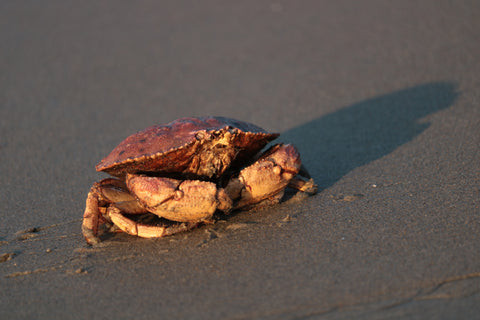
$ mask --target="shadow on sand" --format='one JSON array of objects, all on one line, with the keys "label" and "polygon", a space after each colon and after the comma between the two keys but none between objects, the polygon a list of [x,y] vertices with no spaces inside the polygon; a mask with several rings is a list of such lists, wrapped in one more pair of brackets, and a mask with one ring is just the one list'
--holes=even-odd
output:
[{"label": "shadow on sand", "polygon": [[429,127],[430,123],[419,121],[424,117],[450,107],[458,96],[455,85],[447,82],[439,82],[416,86],[382,96],[357,103],[282,133],[280,141],[291,142],[298,147],[309,170],[321,189],[331,186],[342,177],[355,168],[365,165],[390,153],[398,147],[411,140]]}]

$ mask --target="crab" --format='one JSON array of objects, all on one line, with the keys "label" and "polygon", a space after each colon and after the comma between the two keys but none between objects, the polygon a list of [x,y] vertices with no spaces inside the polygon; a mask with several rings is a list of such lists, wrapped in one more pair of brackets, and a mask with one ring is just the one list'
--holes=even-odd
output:
[{"label": "crab", "polygon": [[155,125],[128,137],[95,167],[97,171],[105,172],[113,176],[94,183],[87,197],[82,226],[83,235],[89,244],[95,244],[101,241],[101,234],[113,229],[144,238],[162,237],[189,230],[203,223],[214,223],[214,213],[221,212],[227,214],[235,210],[244,210],[276,204],[281,200],[287,187],[292,188],[304,197],[317,193],[317,187],[301,163],[300,156],[296,148],[290,144],[277,144],[262,153],[262,149],[271,141],[277,138],[280,134],[268,132],[250,123],[222,117],[192,117],[179,119],[164,125]]}]

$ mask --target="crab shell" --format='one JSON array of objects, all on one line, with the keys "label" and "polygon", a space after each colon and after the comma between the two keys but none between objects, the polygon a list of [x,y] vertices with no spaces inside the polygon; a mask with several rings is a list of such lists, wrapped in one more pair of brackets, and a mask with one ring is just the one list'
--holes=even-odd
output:
[{"label": "crab shell", "polygon": [[148,172],[159,173],[173,173],[180,174],[186,177],[220,178],[230,166],[241,166],[242,162],[252,158],[256,154],[269,142],[278,137],[278,133],[269,133],[261,128],[249,123],[222,117],[191,117],[176,120],[164,125],[155,125],[128,137],[122,142],[106,157],[96,166],[97,171],[103,171],[118,177],[123,177],[128,173]]}]

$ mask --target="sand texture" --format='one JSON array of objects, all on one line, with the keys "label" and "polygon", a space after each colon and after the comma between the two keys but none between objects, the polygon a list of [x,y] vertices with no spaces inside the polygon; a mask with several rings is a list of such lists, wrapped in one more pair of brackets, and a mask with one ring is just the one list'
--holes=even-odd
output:
[{"label": "sand texture", "polygon": [[[0,319],[475,319],[480,313],[480,1],[352,1],[61,1],[1,1],[0,9]],[[285,203],[265,209],[236,213],[216,223],[163,239],[149,240],[116,233],[94,248],[86,245],[80,227],[87,193],[92,183],[108,175],[95,172],[95,165],[129,134],[182,117],[216,115],[240,119],[281,134],[280,140],[297,145],[303,162],[319,185],[319,194],[299,203]]]}]

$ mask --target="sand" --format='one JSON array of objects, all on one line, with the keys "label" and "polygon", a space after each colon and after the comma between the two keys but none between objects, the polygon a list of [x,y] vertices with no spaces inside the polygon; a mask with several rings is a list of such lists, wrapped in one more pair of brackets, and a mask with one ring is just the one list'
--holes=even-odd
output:
[{"label": "sand", "polygon": [[[196,1],[8,2],[0,3],[0,198],[0,318],[5,319],[132,319],[173,318],[206,319],[472,319],[480,313],[480,203],[479,199],[480,97],[480,5],[473,1],[408,1],[264,2],[252,1],[228,2]],[[320,186],[320,193],[300,203],[285,203],[267,209],[236,213],[219,222],[168,238],[149,240],[116,233],[96,247],[87,247],[80,230],[86,195],[92,183],[106,176],[95,171],[94,166],[125,137],[152,124],[165,123],[183,116],[218,115],[240,119],[283,134],[279,139],[296,144],[308,169]]]}]

